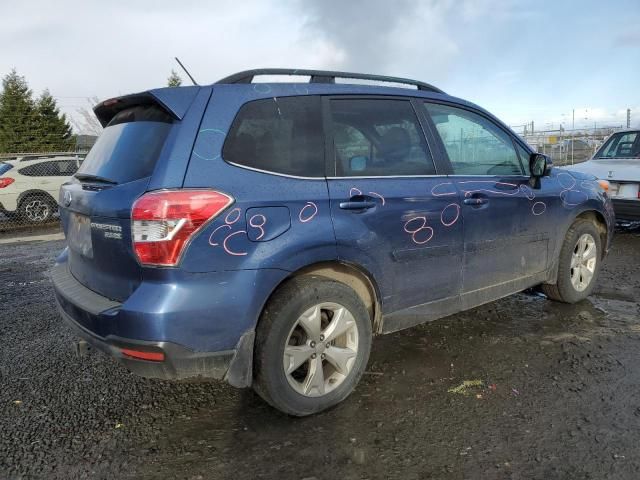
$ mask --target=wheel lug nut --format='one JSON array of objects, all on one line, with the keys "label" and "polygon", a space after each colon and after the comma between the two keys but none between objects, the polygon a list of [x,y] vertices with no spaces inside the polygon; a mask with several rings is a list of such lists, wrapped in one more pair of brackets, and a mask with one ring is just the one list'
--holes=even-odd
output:
[{"label": "wheel lug nut", "polygon": [[324,339],[324,335],[320,335],[320,341],[323,341]]},{"label": "wheel lug nut", "polygon": [[317,356],[317,354],[313,353],[311,356],[312,359],[315,359]]},{"label": "wheel lug nut", "polygon": [[310,343],[310,347],[313,348],[315,348],[316,344],[316,342],[315,341],[311,341]]},{"label": "wheel lug nut", "polygon": [[326,355],[325,354],[321,354],[321,359],[325,359]]},{"label": "wheel lug nut", "polygon": [[331,344],[330,346],[330,343],[327,343],[326,346],[327,349],[330,348]]}]

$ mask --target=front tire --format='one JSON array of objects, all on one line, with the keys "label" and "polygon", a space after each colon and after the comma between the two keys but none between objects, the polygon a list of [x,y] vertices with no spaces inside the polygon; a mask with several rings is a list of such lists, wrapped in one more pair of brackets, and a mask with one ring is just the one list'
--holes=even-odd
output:
[{"label": "front tire", "polygon": [[305,416],[322,411],[344,400],[353,390],[364,372],[369,356],[372,338],[370,317],[362,301],[352,289],[344,284],[320,277],[300,276],[288,281],[276,291],[265,307],[257,328],[254,358],[254,388],[263,399],[277,409],[294,416]]},{"label": "front tire", "polygon": [[578,219],[571,226],[567,232],[560,253],[557,280],[555,284],[542,284],[542,290],[551,299],[567,303],[575,303],[584,299],[592,293],[600,269],[601,253],[601,240],[598,230],[593,222],[583,219]]}]

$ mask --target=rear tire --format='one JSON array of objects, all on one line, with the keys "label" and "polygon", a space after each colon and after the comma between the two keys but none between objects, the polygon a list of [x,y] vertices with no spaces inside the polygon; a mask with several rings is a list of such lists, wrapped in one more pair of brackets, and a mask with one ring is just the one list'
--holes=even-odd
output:
[{"label": "rear tire", "polygon": [[567,232],[559,256],[557,280],[555,284],[542,284],[542,290],[549,298],[566,303],[575,303],[584,299],[592,293],[600,269],[601,253],[601,238],[595,224],[591,221],[583,219],[578,219],[571,226]]},{"label": "rear tire", "polygon": [[344,284],[320,277],[302,276],[289,280],[278,289],[267,303],[257,328],[254,358],[254,389],[269,404],[285,413],[296,416],[305,416],[330,408],[345,399],[353,390],[364,372],[369,357],[372,335],[369,315],[362,301],[352,289]]}]

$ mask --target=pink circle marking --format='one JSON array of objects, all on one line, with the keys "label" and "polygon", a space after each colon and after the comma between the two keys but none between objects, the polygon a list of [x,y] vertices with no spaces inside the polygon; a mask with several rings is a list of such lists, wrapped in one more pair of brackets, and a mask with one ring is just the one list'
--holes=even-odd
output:
[{"label": "pink circle marking", "polygon": [[[317,205],[313,202],[307,202],[305,206],[300,210],[299,215],[299,219],[301,223],[306,223],[313,219],[317,214],[318,213],[318,209]],[[310,214],[312,215],[304,216],[303,213],[307,208],[311,208],[315,210]]]},{"label": "pink circle marking", "polygon": [[231,230],[231,226],[227,224],[223,224],[214,229],[209,238],[209,244],[212,246],[216,246],[220,244],[218,242],[214,243],[213,238],[214,236],[218,231],[219,230],[223,228],[227,228],[230,230]]},{"label": "pink circle marking", "polygon": [[[457,193],[454,188],[452,182],[445,182],[436,185],[432,187],[431,192],[433,196],[449,196],[456,195]],[[439,187],[443,187],[444,186],[451,186],[451,189],[455,190],[453,191],[449,191],[438,193],[436,191]]]},{"label": "pink circle marking", "polygon": [[371,195],[376,196],[380,198],[382,202],[382,206],[386,205],[385,204],[385,198],[380,194],[376,192],[367,192]]},{"label": "pink circle marking", "polygon": [[[576,184],[576,182],[575,178],[571,175],[567,173],[560,173],[557,178],[558,182],[563,189],[565,190],[569,190],[573,189]],[[570,186],[565,184],[562,180],[562,178],[566,178],[568,177],[571,182]]]},{"label": "pink circle marking", "polygon": [[243,256],[247,255],[247,252],[237,252],[233,251],[228,247],[227,242],[233,237],[239,234],[246,234],[247,232],[243,230],[239,231],[237,231],[230,234],[224,239],[223,244],[224,251],[231,255],[236,256]]},{"label": "pink circle marking", "polygon": [[[535,202],[532,206],[532,211],[533,215],[537,215],[535,216],[542,215],[546,210],[546,204],[543,202],[537,201],[539,202]],[[540,206],[537,208],[535,207]]]},{"label": "pink circle marking", "polygon": [[[411,219],[406,222],[404,226],[404,231],[411,234],[411,238],[414,243],[419,244],[424,244],[428,242],[432,239],[434,232],[433,228],[426,225],[426,218],[423,216],[419,216]],[[422,220],[422,225],[414,230],[409,230],[408,225],[415,220]],[[424,230],[424,231],[429,230],[429,236],[422,240],[418,240],[416,237],[417,234]]]},{"label": "pink circle marking", "polygon": [[[231,225],[237,222],[240,218],[241,212],[240,208],[235,207],[237,208],[232,209],[226,216],[225,218],[225,222],[227,225]],[[235,211],[238,215],[232,220],[228,219]]]},{"label": "pink circle marking", "polygon": [[[456,203],[452,203],[448,205],[442,210],[440,217],[441,222],[443,226],[447,227],[451,226],[456,223],[459,218],[460,212],[460,206]],[[449,209],[449,207],[454,207],[456,208],[456,212],[455,217],[452,221],[448,222],[444,222],[444,214],[447,209]]]},{"label": "pink circle marking", "polygon": [[[352,187],[349,192],[349,196],[352,197],[356,195],[362,195],[362,191],[359,189],[355,187]],[[356,193],[354,195],[354,191],[358,193]]]},{"label": "pink circle marking", "polygon": [[522,184],[519,188],[520,190],[525,196],[528,200],[531,200],[535,199],[535,194],[529,186]]}]

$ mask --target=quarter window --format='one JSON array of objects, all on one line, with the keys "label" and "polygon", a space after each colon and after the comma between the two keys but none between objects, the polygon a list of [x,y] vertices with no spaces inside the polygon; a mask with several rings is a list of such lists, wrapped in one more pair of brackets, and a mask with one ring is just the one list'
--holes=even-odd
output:
[{"label": "quarter window", "polygon": [[336,99],[331,101],[331,112],[333,128],[335,171],[337,176],[396,176],[429,175],[435,174],[435,168],[411,103],[406,100],[366,99]]},{"label": "quarter window", "polygon": [[433,121],[444,145],[453,169],[454,174],[463,175],[523,175],[523,170],[510,137],[501,129],[486,118],[472,112],[462,109],[440,104],[425,103],[426,111]]},{"label": "quarter window", "polygon": [[19,170],[19,173],[26,176],[42,177],[51,176],[55,176],[70,177],[79,169],[75,160],[60,160],[58,161],[48,161],[28,166]]},{"label": "quarter window", "polygon": [[223,148],[223,157],[226,161],[249,167],[267,171],[298,176],[313,177],[323,177],[325,173],[324,168],[324,147],[320,101],[320,97],[313,96],[273,98],[249,102],[240,109],[232,125]]}]

